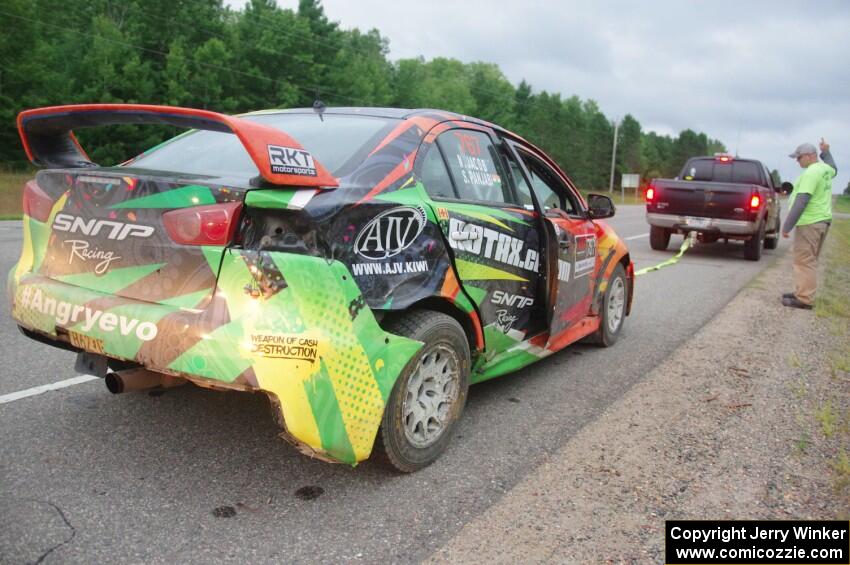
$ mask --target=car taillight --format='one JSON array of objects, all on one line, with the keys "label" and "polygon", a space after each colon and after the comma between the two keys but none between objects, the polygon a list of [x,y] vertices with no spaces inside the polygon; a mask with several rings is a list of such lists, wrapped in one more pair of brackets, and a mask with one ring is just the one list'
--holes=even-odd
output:
[{"label": "car taillight", "polygon": [[25,183],[23,194],[23,212],[28,216],[41,222],[47,221],[55,201],[47,195],[38,185],[35,180],[31,180]]},{"label": "car taillight", "polygon": [[649,186],[646,192],[646,200],[647,202],[651,202],[654,200],[655,196],[655,189],[653,186]]},{"label": "car taillight", "polygon": [[242,204],[238,202],[219,204],[175,210],[163,214],[163,223],[172,240],[177,243],[185,245],[225,245],[230,241],[236,228]]},{"label": "car taillight", "polygon": [[759,208],[760,204],[760,196],[758,195],[752,195],[750,202],[750,206],[751,210],[755,210]]}]

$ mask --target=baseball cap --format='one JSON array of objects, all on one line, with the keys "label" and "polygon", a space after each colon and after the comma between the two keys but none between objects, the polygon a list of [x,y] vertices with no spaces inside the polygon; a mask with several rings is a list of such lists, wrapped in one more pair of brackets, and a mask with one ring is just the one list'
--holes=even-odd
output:
[{"label": "baseball cap", "polygon": [[814,145],[809,143],[803,143],[798,146],[793,153],[788,156],[791,158],[796,159],[803,155],[808,154],[817,154],[817,151]]}]

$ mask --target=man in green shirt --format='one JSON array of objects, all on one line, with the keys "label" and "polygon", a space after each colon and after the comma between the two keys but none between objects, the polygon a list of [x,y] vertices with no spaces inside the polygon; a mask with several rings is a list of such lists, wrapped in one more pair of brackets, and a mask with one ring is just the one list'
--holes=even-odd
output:
[{"label": "man in green shirt", "polygon": [[812,310],[817,283],[817,261],[832,219],[831,205],[832,201],[832,179],[837,175],[837,167],[829,151],[829,145],[822,137],[820,145],[822,163],[818,158],[815,147],[808,143],[802,144],[789,156],[797,160],[804,170],[794,183],[794,189],[789,201],[789,212],[782,229],[782,236],[788,239],[791,229],[796,230],[792,248],[795,291],[783,295],[782,302],[785,306]]}]

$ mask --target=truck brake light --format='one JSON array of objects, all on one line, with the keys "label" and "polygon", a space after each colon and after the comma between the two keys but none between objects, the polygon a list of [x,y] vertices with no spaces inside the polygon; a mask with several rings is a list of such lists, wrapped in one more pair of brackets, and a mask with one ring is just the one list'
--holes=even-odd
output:
[{"label": "truck brake light", "polygon": [[757,195],[752,195],[750,202],[750,206],[751,210],[755,210],[759,208],[760,204],[760,199],[759,195],[755,194]]},{"label": "truck brake light", "polygon": [[647,189],[646,194],[646,200],[647,202],[651,202],[654,200],[655,196],[655,190],[654,186],[650,185]]}]

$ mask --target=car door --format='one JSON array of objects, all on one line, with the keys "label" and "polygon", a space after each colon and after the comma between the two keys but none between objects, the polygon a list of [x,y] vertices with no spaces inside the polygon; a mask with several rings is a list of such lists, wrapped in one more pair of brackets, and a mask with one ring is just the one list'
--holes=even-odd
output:
[{"label": "car door", "polygon": [[540,278],[540,233],[535,212],[518,205],[516,195],[507,175],[497,147],[490,133],[479,130],[456,128],[441,133],[423,156],[420,175],[451,252],[462,289],[478,308],[484,331],[486,357],[490,358],[532,335],[546,329],[536,308],[546,300],[538,296],[538,290],[545,287]]},{"label": "car door", "polygon": [[547,320],[549,325],[549,344],[557,348],[573,340],[565,338],[575,332],[581,332],[579,326],[590,313],[596,273],[597,241],[596,227],[588,218],[581,201],[562,175],[547,163],[536,151],[509,140],[508,145],[520,173],[523,181],[517,184],[519,196],[540,210],[546,223],[547,258],[551,266],[546,273]]}]

